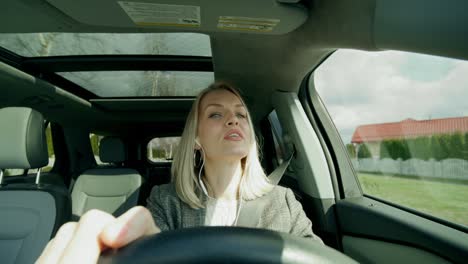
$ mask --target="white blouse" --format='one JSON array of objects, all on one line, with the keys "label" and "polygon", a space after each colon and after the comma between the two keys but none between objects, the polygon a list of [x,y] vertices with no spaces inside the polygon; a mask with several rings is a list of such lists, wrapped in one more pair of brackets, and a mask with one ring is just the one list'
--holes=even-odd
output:
[{"label": "white blouse", "polygon": [[205,226],[231,226],[235,225],[240,209],[238,206],[240,201],[236,200],[228,200],[216,199],[208,195],[205,184],[204,184],[199,175],[199,182],[201,186],[203,191],[208,198],[207,200],[206,207]]},{"label": "white blouse", "polygon": [[205,226],[230,226],[234,225],[236,220],[238,208],[238,200],[220,200],[209,197],[207,201],[206,207]]}]

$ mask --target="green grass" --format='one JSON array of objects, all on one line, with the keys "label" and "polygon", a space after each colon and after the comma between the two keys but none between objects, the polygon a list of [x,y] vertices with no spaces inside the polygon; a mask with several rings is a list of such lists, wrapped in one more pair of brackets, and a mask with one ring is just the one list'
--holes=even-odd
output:
[{"label": "green grass", "polygon": [[362,186],[364,193],[407,207],[462,225],[468,226],[468,184],[440,182],[409,178],[363,173],[359,173],[358,176]]}]

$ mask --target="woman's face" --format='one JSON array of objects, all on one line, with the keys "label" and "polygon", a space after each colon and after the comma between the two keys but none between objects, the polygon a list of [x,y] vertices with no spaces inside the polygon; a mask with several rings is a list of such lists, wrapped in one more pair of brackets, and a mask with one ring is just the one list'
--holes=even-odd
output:
[{"label": "woman's face", "polygon": [[199,106],[198,127],[198,139],[202,146],[208,160],[239,160],[247,156],[251,143],[251,131],[247,117],[247,111],[238,97],[234,94],[226,90],[215,90],[205,95],[202,99]]}]

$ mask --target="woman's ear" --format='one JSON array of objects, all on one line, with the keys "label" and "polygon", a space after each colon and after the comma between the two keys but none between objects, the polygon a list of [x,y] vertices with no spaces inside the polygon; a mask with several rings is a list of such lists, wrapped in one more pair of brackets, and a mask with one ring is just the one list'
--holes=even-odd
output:
[{"label": "woman's ear", "polygon": [[198,137],[196,137],[195,140],[195,148],[196,150],[200,150],[201,149],[201,145],[198,139]]}]

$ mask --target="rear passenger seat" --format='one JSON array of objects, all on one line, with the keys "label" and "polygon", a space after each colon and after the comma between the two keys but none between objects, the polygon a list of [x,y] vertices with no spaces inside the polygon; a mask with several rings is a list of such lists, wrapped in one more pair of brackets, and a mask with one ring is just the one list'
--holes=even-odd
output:
[{"label": "rear passenger seat", "polygon": [[[33,263],[38,257],[50,239],[61,225],[70,220],[71,204],[68,188],[42,183],[39,176],[40,170],[33,182],[29,183],[25,181],[11,182],[5,181],[0,186],[0,263]],[[48,155],[44,130],[44,120],[41,114],[33,109],[21,107],[0,108],[0,123],[5,124],[0,131],[0,169],[23,169],[40,168],[48,164]]]},{"label": "rear passenger seat", "polygon": [[135,169],[124,168],[120,166],[126,159],[126,149],[124,144],[120,138],[114,137],[106,137],[101,140],[100,145],[100,158],[102,162],[112,163],[112,165],[87,170],[78,176],[72,191],[72,212],[74,220],[78,219],[86,212],[91,209],[98,209],[112,214],[117,217],[138,203],[139,192],[143,181],[141,176]]}]

